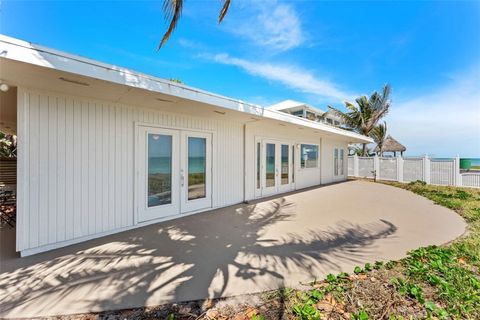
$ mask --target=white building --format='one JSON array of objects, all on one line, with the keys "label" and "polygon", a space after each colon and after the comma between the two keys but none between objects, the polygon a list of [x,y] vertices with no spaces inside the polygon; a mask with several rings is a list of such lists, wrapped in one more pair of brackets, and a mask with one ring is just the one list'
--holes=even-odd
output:
[{"label": "white building", "polygon": [[286,100],[268,107],[269,110],[274,110],[279,111],[310,120],[336,126],[342,126],[342,119],[332,112],[331,110],[325,111],[322,110],[305,103],[292,100]]},{"label": "white building", "polygon": [[8,91],[2,93],[3,107],[14,111],[5,113],[17,119],[2,119],[2,123],[16,124],[15,130],[18,136],[16,249],[24,256],[169,219],[298,189],[345,180],[347,175],[347,147],[349,143],[371,142],[370,138],[321,123],[311,121],[118,67],[7,37],[0,36],[0,60],[1,82],[8,85]]}]

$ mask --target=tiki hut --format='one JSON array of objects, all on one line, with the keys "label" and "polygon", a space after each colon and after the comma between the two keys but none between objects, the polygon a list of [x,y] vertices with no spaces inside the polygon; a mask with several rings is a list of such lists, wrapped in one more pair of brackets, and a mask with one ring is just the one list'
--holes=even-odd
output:
[{"label": "tiki hut", "polygon": [[382,156],[384,152],[393,152],[393,155],[396,156],[397,152],[400,152],[401,156],[403,156],[403,152],[406,151],[406,147],[404,146],[392,137],[389,134],[385,139],[382,146],[381,150],[380,151],[378,145],[375,149],[375,152],[379,152]]}]

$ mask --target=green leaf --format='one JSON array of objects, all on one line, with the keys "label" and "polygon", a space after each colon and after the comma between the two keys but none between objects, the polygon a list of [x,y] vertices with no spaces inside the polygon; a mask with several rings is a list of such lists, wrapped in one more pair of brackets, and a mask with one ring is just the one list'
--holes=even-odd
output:
[{"label": "green leaf", "polygon": [[336,276],[332,274],[328,274],[326,278],[326,281],[330,283],[331,283],[335,282],[337,278],[336,277]]}]

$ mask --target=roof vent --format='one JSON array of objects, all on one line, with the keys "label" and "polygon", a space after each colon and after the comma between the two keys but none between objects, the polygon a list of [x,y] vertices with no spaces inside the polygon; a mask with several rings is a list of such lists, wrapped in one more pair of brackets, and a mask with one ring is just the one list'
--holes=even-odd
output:
[{"label": "roof vent", "polygon": [[91,85],[85,82],[75,80],[62,77],[58,78],[63,81],[76,84],[84,86],[89,86]]},{"label": "roof vent", "polygon": [[164,102],[174,103],[175,101],[170,100],[161,98],[156,98],[157,101]]}]

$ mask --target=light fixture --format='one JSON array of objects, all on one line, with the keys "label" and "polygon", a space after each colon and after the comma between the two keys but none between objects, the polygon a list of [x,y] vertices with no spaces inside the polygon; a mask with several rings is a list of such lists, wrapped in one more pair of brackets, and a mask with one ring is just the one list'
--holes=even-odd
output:
[{"label": "light fixture", "polygon": [[3,83],[1,84],[0,85],[0,91],[5,92],[9,90],[9,86],[7,84]]},{"label": "light fixture", "polygon": [[66,78],[62,77],[58,78],[63,81],[71,83],[80,85],[85,86],[89,86],[91,85],[85,82],[80,81]]},{"label": "light fixture", "polygon": [[226,112],[214,110],[213,112],[217,113],[218,114],[225,115],[226,113]]}]

